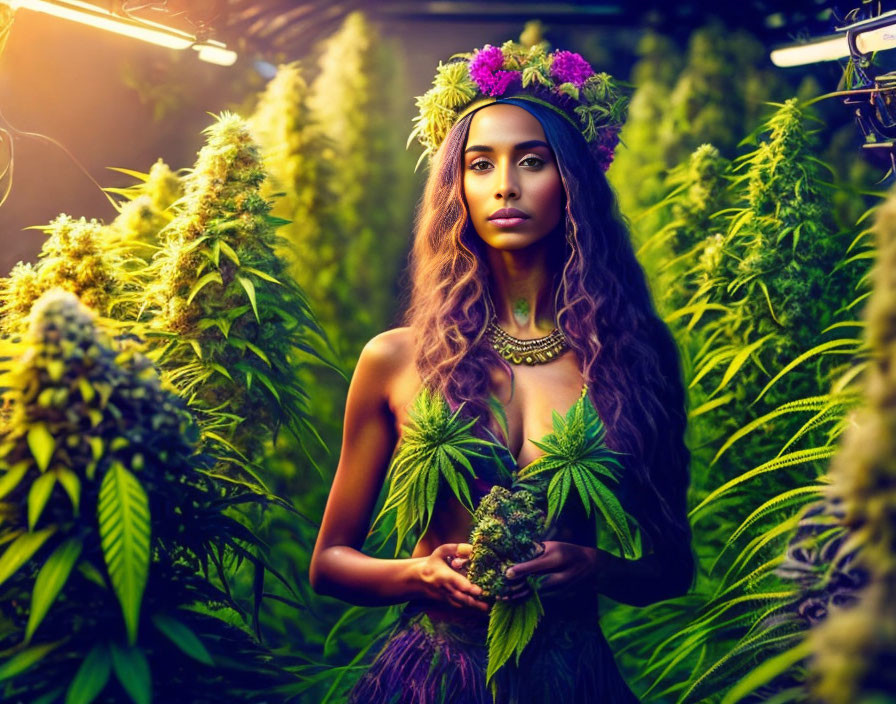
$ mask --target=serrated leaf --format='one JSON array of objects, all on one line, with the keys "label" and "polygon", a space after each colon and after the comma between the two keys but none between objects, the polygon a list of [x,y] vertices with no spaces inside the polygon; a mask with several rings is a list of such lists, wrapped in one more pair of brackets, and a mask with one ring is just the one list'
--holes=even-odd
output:
[{"label": "serrated leaf", "polygon": [[489,622],[487,635],[488,659],[486,675],[486,683],[490,682],[494,675],[514,653],[518,665],[520,655],[530,641],[540,618],[543,614],[543,609],[537,593],[533,592],[530,596],[518,602],[496,602],[492,605],[489,615]]},{"label": "serrated leaf", "polygon": [[98,515],[101,544],[111,583],[120,603],[130,643],[135,643],[142,597],[149,569],[150,523],[148,499],[140,481],[119,462],[113,462],[103,479],[99,492]]}]

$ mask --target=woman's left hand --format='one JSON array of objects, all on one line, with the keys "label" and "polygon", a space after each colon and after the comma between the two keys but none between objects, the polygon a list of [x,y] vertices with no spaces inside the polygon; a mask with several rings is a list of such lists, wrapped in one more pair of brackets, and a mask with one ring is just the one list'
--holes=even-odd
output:
[{"label": "woman's left hand", "polygon": [[533,559],[510,566],[505,574],[508,585],[513,590],[501,600],[513,600],[528,596],[531,591],[527,579],[530,575],[540,577],[538,592],[540,596],[550,596],[568,592],[593,580],[598,570],[598,552],[596,548],[561,541],[545,540],[543,552]]}]

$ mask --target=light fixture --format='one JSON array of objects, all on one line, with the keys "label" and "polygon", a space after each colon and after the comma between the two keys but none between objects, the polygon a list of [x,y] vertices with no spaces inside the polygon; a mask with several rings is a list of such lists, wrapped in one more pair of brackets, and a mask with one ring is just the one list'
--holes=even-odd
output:
[{"label": "light fixture", "polygon": [[229,66],[234,64],[237,58],[236,52],[227,49],[223,43],[212,40],[208,40],[205,42],[193,44],[192,48],[197,51],[200,59],[207,62],[223,66]]},{"label": "light fixture", "polygon": [[864,54],[896,48],[896,11],[890,11],[872,19],[877,24],[889,17],[892,21],[884,26],[878,26],[856,34],[862,24],[870,24],[869,19],[839,28],[839,34],[818,38],[807,43],[796,44],[778,48],[770,51],[770,58],[775,65],[781,67],[790,67],[849,57],[851,53],[847,37],[847,30],[852,30],[855,35],[855,40],[858,51]]},{"label": "light fixture", "polygon": [[89,3],[78,0],[0,0],[0,4],[8,5],[13,11],[24,9],[42,13],[83,24],[171,49],[182,50],[192,47],[196,49],[200,60],[219,65],[228,66],[233,64],[237,57],[236,53],[227,49],[223,43],[212,40],[201,42],[194,36],[181,30],[146,20],[138,20],[117,15],[105,9]]}]

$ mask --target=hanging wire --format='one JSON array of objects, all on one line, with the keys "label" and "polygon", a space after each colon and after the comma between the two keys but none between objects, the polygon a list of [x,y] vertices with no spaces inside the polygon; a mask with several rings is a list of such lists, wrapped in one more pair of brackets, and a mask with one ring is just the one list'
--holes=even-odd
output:
[{"label": "hanging wire", "polygon": [[[83,174],[87,177],[117,210],[120,205],[108,194],[70,150],[58,141],[48,136],[38,133],[19,130],[13,126],[0,109],[0,142],[5,143],[7,147],[8,157],[0,170],[0,184],[5,182],[0,199],[0,208],[4,205],[10,195],[13,184],[15,157],[15,137],[28,137],[42,140],[56,146],[66,154]],[[4,4],[0,9],[0,55],[1,57],[13,24],[15,14],[13,10]]]}]

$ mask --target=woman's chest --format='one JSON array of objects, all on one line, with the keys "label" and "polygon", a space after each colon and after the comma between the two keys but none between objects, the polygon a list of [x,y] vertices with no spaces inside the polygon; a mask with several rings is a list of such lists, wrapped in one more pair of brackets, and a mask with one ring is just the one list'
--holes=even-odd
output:
[{"label": "woman's chest", "polygon": [[[549,364],[533,366],[515,366],[512,380],[501,368],[493,368],[489,374],[489,392],[493,395],[502,411],[503,437],[499,438],[508,452],[515,469],[525,467],[543,454],[535,444],[553,430],[553,413],[565,415],[581,396],[583,385],[583,378],[578,360],[573,351],[569,350]],[[422,382],[413,364],[396,377],[390,392],[390,408],[395,420],[396,447],[401,445],[405,428],[410,422],[410,410],[422,386]]]}]

